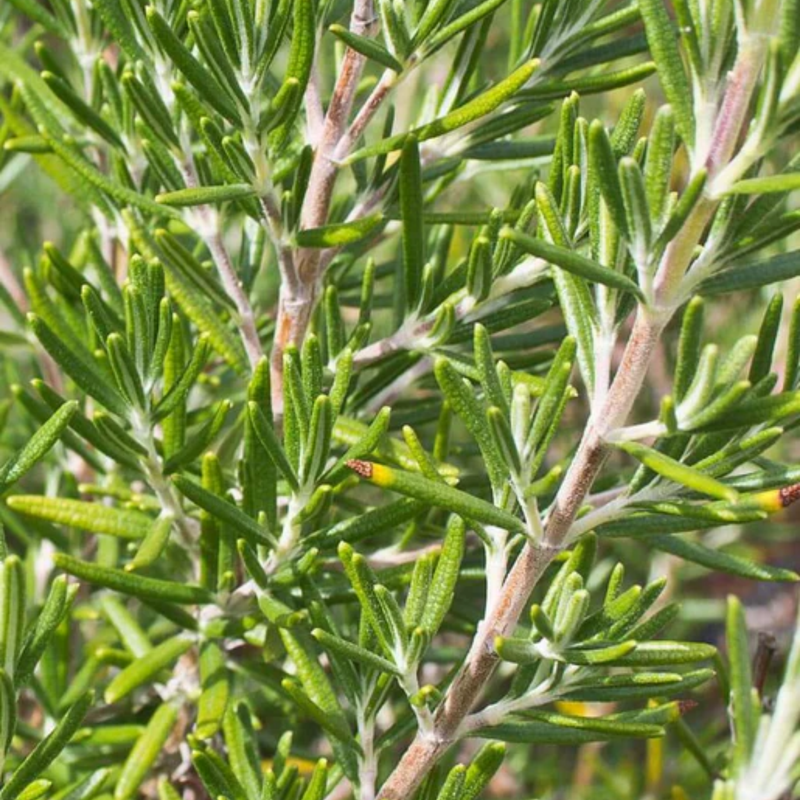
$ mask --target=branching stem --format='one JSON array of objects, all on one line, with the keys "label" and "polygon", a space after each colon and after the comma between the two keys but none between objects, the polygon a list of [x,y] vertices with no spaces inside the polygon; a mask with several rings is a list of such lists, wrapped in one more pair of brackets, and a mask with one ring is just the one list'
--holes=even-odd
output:
[{"label": "branching stem", "polygon": [[[499,660],[494,648],[494,638],[512,633],[537,583],[553,559],[569,541],[571,527],[607,457],[608,447],[605,436],[625,424],[643,384],[664,328],[676,310],[675,298],[680,295],[681,283],[718,203],[714,198],[704,197],[699,202],[662,259],[657,275],[654,308],[640,307],[620,365],[600,406],[593,408],[578,449],[547,516],[544,538],[540,545],[526,544],[507,577],[494,607],[480,625],[464,664],[449,688],[436,713],[434,733],[423,736],[418,734],[382,788],[378,800],[399,800],[410,797],[428,772],[459,735],[462,723],[478,701]],[[707,167],[712,178],[727,164],[735,150],[762,64],[763,54],[743,46],[729,78],[728,88],[720,108],[721,125],[715,127],[716,137],[711,146]]]}]

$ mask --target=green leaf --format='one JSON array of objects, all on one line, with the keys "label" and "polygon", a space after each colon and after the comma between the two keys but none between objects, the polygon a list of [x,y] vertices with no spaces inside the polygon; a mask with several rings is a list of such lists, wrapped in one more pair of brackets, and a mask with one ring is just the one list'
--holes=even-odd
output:
[{"label": "green leaf", "polygon": [[466,527],[463,520],[457,516],[452,516],[448,523],[446,535],[428,593],[423,613],[419,625],[433,638],[441,625],[447,612],[452,604],[458,580],[461,563],[464,554]]},{"label": "green leaf", "polygon": [[14,678],[16,664],[23,640],[26,604],[25,599],[25,577],[22,564],[17,556],[9,554],[0,564],[0,668],[10,680]]},{"label": "green leaf", "polygon": [[0,493],[17,481],[24,475],[50,451],[69,425],[78,408],[78,402],[71,401],[63,404],[34,434],[23,448],[9,459],[0,469]]},{"label": "green leaf", "polygon": [[123,645],[134,657],[139,658],[150,652],[153,648],[151,641],[139,624],[136,618],[121,599],[111,594],[104,594],[100,599],[100,605],[105,616],[116,631]]},{"label": "green leaf", "polygon": [[0,756],[3,760],[11,745],[15,731],[17,718],[17,694],[11,677],[0,667]]},{"label": "green leaf", "polygon": [[106,352],[118,389],[129,405],[137,409],[143,409],[145,404],[144,390],[143,385],[132,356],[126,345],[123,336],[118,333],[111,333],[106,342]]},{"label": "green leaf", "polygon": [[650,667],[659,666],[668,666],[706,661],[713,659],[716,653],[716,648],[708,644],[670,641],[639,642],[633,650],[626,654],[609,662],[610,666]]},{"label": "green leaf", "polygon": [[468,767],[462,792],[459,796],[459,800],[475,800],[484,789],[501,766],[505,756],[506,749],[504,745],[496,743],[487,743],[477,753]]},{"label": "green leaf", "polygon": [[167,270],[179,273],[185,280],[211,299],[216,303],[234,309],[235,305],[218,281],[209,270],[205,268],[195,256],[185,248],[177,238],[164,229],[157,229],[155,233],[155,240]]},{"label": "green leaf", "polygon": [[417,307],[425,259],[425,243],[426,239],[423,218],[424,198],[422,188],[421,166],[418,139],[412,135],[404,140],[399,163],[399,190],[402,225],[402,262],[406,309],[410,311]]},{"label": "green leaf", "polygon": [[456,765],[448,774],[440,791],[436,797],[436,800],[457,800],[463,796],[463,789],[466,776],[466,767],[463,765]]},{"label": "green leaf", "polygon": [[[327,675],[313,654],[313,641],[305,632],[280,628],[280,635],[287,653],[294,663],[297,675],[308,697],[332,719],[337,721],[333,723],[339,728],[348,727],[347,720]],[[356,749],[352,745],[338,746],[338,741],[334,740],[331,744],[346,775],[354,776]]]},{"label": "green leaf", "polygon": [[763,423],[777,423],[800,412],[800,392],[794,391],[765,397],[761,397],[739,403],[731,413],[719,418],[705,426],[702,430],[706,432],[726,430],[751,427]]},{"label": "green leaf", "polygon": [[355,552],[351,546],[343,542],[336,549],[343,564],[345,571],[361,606],[362,611],[374,634],[386,654],[390,656],[394,653],[394,647],[395,643],[390,622],[376,593],[377,581],[375,576],[363,556]]},{"label": "green leaf", "polygon": [[462,420],[479,445],[485,460],[487,470],[491,483],[496,486],[501,485],[507,476],[507,470],[497,449],[491,433],[486,424],[484,407],[476,397],[471,386],[466,384],[448,359],[441,357],[435,361],[434,372],[438,383],[453,412]]},{"label": "green leaf", "polygon": [[474,239],[470,249],[467,270],[467,289],[471,297],[478,301],[483,301],[488,298],[492,285],[492,258],[491,243],[485,235],[479,235]]},{"label": "green leaf", "polygon": [[93,532],[118,537],[124,539],[143,539],[148,533],[152,524],[152,519],[143,513],[133,510],[121,509],[92,502],[64,498],[28,495],[14,495],[7,499],[8,507],[27,516]]},{"label": "green leaf", "polygon": [[487,411],[487,420],[498,450],[507,466],[514,475],[520,475],[522,471],[522,465],[520,457],[511,428],[502,410],[496,406],[492,406]]},{"label": "green leaf", "polygon": [[642,699],[671,697],[677,694],[683,697],[690,690],[705,683],[715,676],[712,669],[701,669],[682,674],[666,672],[638,672],[627,674],[615,675],[597,680],[588,680],[567,691],[562,697],[566,700],[581,702],[611,702]]},{"label": "green leaf", "polygon": [[732,502],[738,499],[738,492],[731,487],[687,465],[683,464],[656,450],[636,442],[623,442],[616,445],[655,472],[671,481],[703,494]]},{"label": "green leaf", "polygon": [[162,512],[152,524],[139,546],[133,559],[125,568],[130,571],[147,567],[158,561],[168,544],[175,521],[175,516],[168,512]]},{"label": "green leaf", "polygon": [[759,262],[735,265],[721,272],[702,282],[699,287],[699,292],[704,295],[714,295],[757,288],[778,282],[787,281],[800,275],[800,250],[775,255]]},{"label": "green leaf", "polygon": [[195,639],[183,636],[174,636],[164,641],[140,658],[134,661],[118,673],[109,684],[105,690],[104,696],[105,702],[110,704],[117,702],[139,687],[155,678],[161,670],[166,669],[193,646]]},{"label": "green leaf", "polygon": [[276,109],[275,117],[270,124],[274,126],[270,133],[270,145],[276,152],[280,149],[288,136],[301,105],[303,96],[310,78],[315,55],[316,30],[315,7],[313,0],[297,0],[290,4],[293,10],[293,29],[284,84],[287,92],[279,92],[275,99],[283,99],[282,107]]},{"label": "green leaf", "polygon": [[726,635],[730,668],[730,692],[729,705],[734,731],[734,763],[736,768],[743,769],[750,761],[758,718],[754,705],[752,677],[747,632],[744,614],[740,601],[732,595],[728,597],[727,610]]},{"label": "green leaf", "polygon": [[545,387],[537,407],[535,416],[526,440],[523,455],[525,459],[531,459],[531,474],[535,476],[544,460],[550,443],[557,430],[571,391],[569,382],[577,350],[576,340],[569,335],[563,341],[555,357],[546,377]]},{"label": "green leaf", "polygon": [[55,553],[53,559],[56,567],[87,582],[115,590],[144,600],[158,603],[171,602],[182,604],[206,604],[213,601],[213,595],[201,587],[189,584],[134,575],[124,571],[81,560],[62,553]]},{"label": "green leaf", "polygon": [[193,56],[176,35],[170,25],[151,5],[146,8],[147,20],[158,42],[173,62],[206,102],[228,120],[235,124],[241,124],[240,116],[235,103],[230,97],[229,93],[220,85],[206,68]]},{"label": "green leaf", "polygon": [[[369,427],[364,431],[363,435],[352,443],[347,450],[321,478],[324,482],[334,485],[344,479],[349,473],[346,467],[346,461],[362,458],[376,452],[387,433],[390,421],[391,409],[383,406],[376,415]],[[334,437],[336,437],[337,430],[334,424]]]},{"label": "green leaf", "polygon": [[203,186],[181,189],[174,191],[158,194],[155,199],[158,204],[176,207],[189,207],[201,205],[213,205],[250,198],[256,196],[256,191],[251,185],[242,183],[213,186]]},{"label": "green leaf", "polygon": [[398,73],[403,71],[403,66],[390,52],[374,39],[356,34],[344,26],[335,23],[328,28],[329,32],[345,43],[350,48],[381,65]]},{"label": "green leaf", "polygon": [[13,773],[0,791],[0,800],[15,800],[21,791],[40,776],[62,751],[76,732],[95,698],[92,692],[86,692],[66,713],[47,736],[40,741]]},{"label": "green leaf", "polygon": [[19,686],[25,685],[32,675],[35,668],[43,654],[54,632],[66,615],[78,589],[76,583],[68,587],[66,576],[57,576],[52,583],[43,607],[36,620],[35,624],[26,637],[19,656],[14,673],[15,683]]},{"label": "green leaf", "polygon": [[124,417],[128,411],[127,403],[111,385],[106,376],[102,374],[94,363],[88,362],[67,347],[63,341],[58,337],[44,321],[34,314],[28,314],[29,324],[44,348],[81,389],[96,399],[112,412]]},{"label": "green leaf", "polygon": [[800,173],[794,172],[746,179],[736,182],[727,190],[726,194],[749,194],[753,195],[793,191],[800,188]]},{"label": "green leaf", "polygon": [[492,112],[503,103],[511,99],[528,81],[539,66],[539,60],[533,60],[525,63],[505,79],[467,102],[457,109],[438,119],[414,129],[407,133],[391,137],[352,153],[345,161],[347,165],[363,159],[395,151],[402,148],[408,136],[414,136],[419,142],[438,137],[458,129]]},{"label": "green leaf", "polygon": [[58,156],[82,178],[90,184],[113,199],[121,206],[131,206],[149,214],[154,214],[158,216],[177,216],[177,212],[159,205],[148,197],[132,190],[102,173],[81,155],[74,151],[68,143],[52,135],[44,128],[40,127],[39,131],[57,156]]},{"label": "green leaf", "polygon": [[591,666],[610,663],[626,656],[636,648],[637,644],[633,639],[613,644],[599,644],[595,646],[577,646],[565,648],[560,654],[560,659],[567,663],[585,666]]},{"label": "green leaf", "polygon": [[210,409],[211,413],[205,424],[185,443],[184,447],[165,461],[163,467],[164,474],[168,475],[192,463],[204,453],[212,444],[222,429],[233,404],[228,400],[223,400]]},{"label": "green leaf", "polygon": [[146,726],[125,761],[115,787],[114,800],[133,800],[148,773],[162,753],[164,747],[178,720],[179,706],[174,702],[168,701],[161,704],[152,714]]},{"label": "green leaf", "polygon": [[303,690],[298,682],[290,678],[282,680],[281,686],[298,706],[303,713],[308,716],[324,731],[348,746],[354,748],[358,748],[348,724],[339,716],[330,716],[321,708],[313,702]]},{"label": "green leaf", "polygon": [[244,789],[226,761],[213,750],[195,750],[191,753],[194,767],[211,797],[224,798],[232,800],[247,800]]},{"label": "green leaf", "polygon": [[[16,800],[38,800],[46,795],[52,787],[52,781],[45,779],[39,779],[34,781],[21,791]],[[103,776],[104,780],[106,776],[104,772]]]},{"label": "green leaf", "polygon": [[377,507],[357,516],[351,517],[309,536],[306,542],[324,547],[335,547],[341,542],[354,543],[382,533],[389,529],[406,523],[418,516],[427,507],[424,502],[409,498],[403,499]]},{"label": "green leaf", "polygon": [[632,293],[639,299],[644,301],[644,297],[639,287],[632,279],[625,275],[602,265],[572,250],[533,237],[511,228],[504,228],[500,236],[511,240],[525,251],[571,273],[591,281]]},{"label": "green leaf", "polygon": [[268,531],[235,505],[222,497],[207,490],[190,478],[178,475],[173,477],[172,481],[181,493],[195,504],[223,522],[229,525],[252,546],[275,543]]},{"label": "green leaf", "polygon": [[783,297],[782,293],[777,293],[772,298],[765,311],[759,332],[756,349],[753,355],[748,380],[754,385],[769,374],[773,356],[782,318],[783,304]]},{"label": "green leaf", "polygon": [[653,246],[654,253],[661,253],[666,245],[679,233],[690,214],[702,197],[708,175],[704,168],[699,170],[694,174],[672,210],[662,230]]},{"label": "green leaf", "polygon": [[713,570],[755,580],[794,582],[800,580],[800,576],[791,570],[759,564],[717,549],[711,549],[680,536],[653,535],[646,538],[647,543],[662,551]]},{"label": "green leaf", "polygon": [[40,25],[48,32],[60,36],[65,36],[66,32],[58,19],[54,16],[36,0],[9,0],[10,4],[16,8],[21,13]]},{"label": "green leaf", "polygon": [[306,788],[300,800],[323,800],[327,796],[328,774],[329,773],[327,760],[323,758],[318,760],[313,772],[309,780]]},{"label": "green leaf", "polygon": [[[79,411],[76,411],[71,418],[70,427],[90,444],[98,450],[111,458],[120,465],[134,469],[138,469],[138,462],[135,456],[103,434],[96,426]],[[31,382],[46,405],[55,410],[62,407],[67,401],[46,384],[37,379]]]},{"label": "green leaf", "polygon": [[504,412],[508,412],[508,402],[498,376],[498,369],[492,349],[490,335],[485,327],[477,323],[474,328],[474,351],[476,365],[481,383],[489,403]]},{"label": "green leaf", "polygon": [[44,71],[41,76],[55,95],[71,109],[77,120],[92,129],[104,139],[119,148],[124,149],[124,145],[118,134],[110,124],[88,104],[74,92],[70,85],[52,72]]},{"label": "green leaf", "polygon": [[311,631],[311,635],[319,642],[322,647],[351,661],[359,663],[370,669],[396,676],[401,676],[402,672],[390,661],[368,650],[318,628]]},{"label": "green leaf", "polygon": [[648,139],[644,171],[647,201],[654,227],[658,228],[664,217],[668,202],[675,142],[675,118],[671,107],[665,106],[657,111]]},{"label": "green leaf", "polygon": [[125,12],[125,7],[116,0],[97,0],[93,7],[97,10],[105,27],[132,62],[143,59],[145,55],[138,42],[134,29],[128,16]]},{"label": "green leaf", "polygon": [[676,400],[680,402],[684,399],[696,373],[700,358],[704,306],[702,298],[694,297],[686,306],[682,319],[673,389]]},{"label": "green leaf", "polygon": [[650,248],[652,235],[651,220],[651,213],[648,206],[644,177],[637,161],[629,157],[624,157],[619,163],[619,175],[627,223],[628,233],[636,248],[636,262],[644,265]]},{"label": "green leaf", "polygon": [[[202,333],[206,334],[211,345],[237,373],[243,374],[247,372],[247,364],[241,341],[232,331],[203,291],[199,289],[167,261],[165,265],[165,278],[170,297],[180,309]],[[149,235],[128,215],[123,212],[125,218],[137,246],[150,255],[155,256],[155,250]]]},{"label": "green leaf", "polygon": [[430,505],[437,506],[470,519],[500,527],[510,532],[525,533],[527,529],[521,519],[485,501],[440,482],[433,481],[417,474],[396,470],[390,467],[365,461],[355,460],[347,463],[359,476],[377,485],[423,501]]},{"label": "green leaf", "polygon": [[293,490],[297,490],[299,486],[298,478],[285,453],[272,424],[268,421],[257,403],[250,401],[248,405],[248,414],[257,438],[271,460]]},{"label": "green leaf", "polygon": [[382,213],[376,213],[349,222],[335,223],[316,228],[304,229],[296,232],[295,239],[299,247],[318,248],[341,247],[363,241],[378,230],[385,220]]},{"label": "green leaf", "polygon": [[192,357],[179,378],[169,388],[166,393],[156,405],[151,415],[154,421],[160,421],[175,411],[186,399],[190,390],[197,380],[210,354],[210,338],[203,334],[198,341],[192,353]]},{"label": "green leaf", "polygon": [[594,120],[589,127],[588,136],[588,150],[593,180],[596,181],[614,224],[622,236],[629,239],[631,233],[628,228],[626,210],[618,172],[617,159],[610,140],[603,124],[599,120]]},{"label": "green leaf", "polygon": [[[241,701],[228,710],[224,717],[223,728],[230,766],[249,797],[258,797],[262,779],[256,735],[252,725],[250,708],[246,702]],[[219,666],[215,667],[216,672],[222,671],[222,675],[217,675],[217,683],[227,682],[228,677],[225,673],[223,656],[215,644],[213,649],[220,653]]]},{"label": "green leaf", "polygon": [[330,399],[325,395],[319,395],[314,402],[312,410],[310,427],[307,440],[304,447],[304,455],[301,470],[301,480],[304,485],[308,485],[314,481],[322,470],[328,455],[330,445],[333,422]]},{"label": "green leaf", "polygon": [[576,717],[548,712],[536,712],[536,720],[514,721],[480,729],[475,735],[508,742],[568,745],[575,745],[593,741],[605,741],[623,738],[654,738],[664,736],[664,731],[661,726],[646,723],[618,721],[606,718]]},{"label": "green leaf", "polygon": [[645,31],[652,56],[657,65],[659,77],[667,99],[675,115],[675,125],[681,137],[690,149],[694,146],[695,126],[693,106],[693,96],[678,47],[676,31],[668,14],[663,0],[640,0],[638,5],[645,27]]},{"label": "green leaf", "polygon": [[429,9],[420,22],[420,27],[414,38],[414,46],[420,46],[427,58],[460,33],[468,29],[499,7],[506,0],[486,0],[475,5],[467,11],[445,25],[426,42],[422,41],[435,29],[437,23],[442,20],[449,9],[450,3],[446,0],[442,3],[431,3]]}]

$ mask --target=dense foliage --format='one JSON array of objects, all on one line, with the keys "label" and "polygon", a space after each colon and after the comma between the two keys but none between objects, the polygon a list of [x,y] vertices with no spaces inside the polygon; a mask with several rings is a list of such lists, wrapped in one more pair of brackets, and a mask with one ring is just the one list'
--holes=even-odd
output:
[{"label": "dense foliage", "polygon": [[[780,515],[800,494],[790,438],[800,419],[800,304],[789,294],[800,269],[792,191],[800,187],[800,2],[791,0],[216,0],[6,0],[0,6],[0,367],[0,798],[303,800],[470,800],[479,796],[653,797],[774,800],[791,797],[800,771],[800,637],[761,638],[752,660],[743,601],[702,605],[685,584],[710,570],[729,578],[732,596],[758,580],[780,586],[797,580],[796,542]],[[726,647],[719,644],[710,622],[724,622]],[[578,751],[582,774],[564,777]],[[768,670],[777,649],[789,659]]]}]

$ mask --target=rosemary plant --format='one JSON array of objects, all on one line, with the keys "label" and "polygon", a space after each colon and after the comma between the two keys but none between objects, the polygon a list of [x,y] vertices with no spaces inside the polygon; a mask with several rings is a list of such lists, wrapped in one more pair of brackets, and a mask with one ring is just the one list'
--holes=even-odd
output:
[{"label": "rosemary plant", "polygon": [[0,523],[0,799],[457,800],[498,796],[504,779],[514,796],[602,796],[599,770],[580,789],[552,776],[574,752],[627,761],[630,781],[612,796],[774,800],[790,797],[800,772],[800,632],[773,702],[762,649],[752,667],[742,602],[728,600],[726,657],[681,604],[686,575],[711,570],[739,581],[794,582],[799,576],[751,543],[776,539],[781,511],[800,495],[800,467],[791,465],[791,433],[800,421],[800,304],[789,294],[800,269],[792,191],[800,187],[800,2],[783,0],[155,0],[5,0],[0,7],[0,342]]}]

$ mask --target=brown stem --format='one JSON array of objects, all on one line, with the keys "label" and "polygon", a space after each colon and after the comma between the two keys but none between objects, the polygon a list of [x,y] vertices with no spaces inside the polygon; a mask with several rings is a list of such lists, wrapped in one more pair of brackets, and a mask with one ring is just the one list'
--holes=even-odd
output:
[{"label": "brown stem", "polygon": [[283,409],[283,356],[289,345],[301,343],[308,327],[318,294],[319,286],[317,281],[310,284],[300,284],[282,283],[279,294],[278,313],[270,361],[272,410],[276,420],[281,420]]},{"label": "brown stem", "polygon": [[[496,604],[479,628],[465,662],[436,713],[433,734],[418,735],[382,788],[378,800],[399,800],[410,797],[436,762],[458,736],[462,722],[479,698],[498,662],[493,644],[495,636],[511,633],[546,567],[569,540],[570,527],[608,456],[604,437],[614,428],[624,425],[642,386],[662,332],[675,310],[674,301],[682,279],[717,205],[713,198],[702,198],[679,234],[664,254],[656,278],[656,310],[640,308],[621,363],[601,407],[593,412],[575,456],[548,515],[543,542],[539,546],[527,544],[509,573]],[[707,166],[712,179],[723,167],[734,151],[760,70],[763,55],[743,46],[732,72],[720,112],[722,118]]]},{"label": "brown stem", "polygon": [[565,543],[571,525],[606,458],[607,452],[603,437],[610,429],[624,422],[644,381],[649,363],[666,321],[640,310],[619,369],[595,421],[590,422],[548,517],[543,544],[536,546],[526,545],[508,575],[496,604],[489,617],[480,625],[464,665],[450,687],[436,714],[434,735],[426,737],[418,735],[382,788],[378,800],[399,800],[410,797],[425,775],[458,736],[461,723],[479,698],[498,662],[493,642],[497,636],[507,636],[512,632],[533,590],[547,567]]},{"label": "brown stem", "polygon": [[[436,713],[434,731],[427,736],[418,735],[386,782],[379,795],[379,800],[399,800],[410,797],[434,764],[458,736],[461,724],[480,696],[497,663],[493,645],[494,637],[512,632],[534,588],[550,561],[569,540],[570,528],[607,456],[606,435],[615,428],[624,425],[644,382],[648,368],[664,328],[674,312],[681,282],[717,206],[715,198],[704,196],[664,255],[656,276],[655,309],[640,308],[620,366],[600,408],[593,411],[578,449],[548,515],[543,542],[538,547],[527,543],[506,579],[495,607],[480,626],[465,662]],[[764,47],[750,41],[742,42],[719,112],[719,123],[706,165],[711,180],[724,168],[735,151],[763,62]]]},{"label": "brown stem", "polygon": [[[323,129],[312,167],[305,199],[301,213],[300,224],[301,229],[315,228],[324,224],[327,219],[334,186],[338,171],[335,155],[340,142],[344,137],[366,57],[354,50],[347,48],[325,118]],[[351,30],[360,35],[369,35],[374,25],[374,14],[371,0],[357,0],[351,18]],[[317,266],[319,255],[318,250],[306,250],[300,252],[299,273],[302,281],[308,283],[317,278]]]},{"label": "brown stem", "polygon": [[[327,220],[338,170],[335,155],[337,148],[344,137],[366,58],[349,47],[345,53],[329,106],[322,125],[300,218],[300,229],[321,227]],[[289,345],[302,343],[312,315],[314,305],[319,295],[322,269],[320,263],[321,251],[314,249],[300,249],[291,260],[291,275],[283,274],[277,314],[276,329],[271,356],[272,393],[273,411],[279,420],[282,410],[282,370],[283,354]],[[357,0],[351,18],[351,31],[363,36],[371,34],[374,23],[373,0]],[[316,86],[312,86],[312,101]],[[318,120],[313,127],[319,128]]]}]

